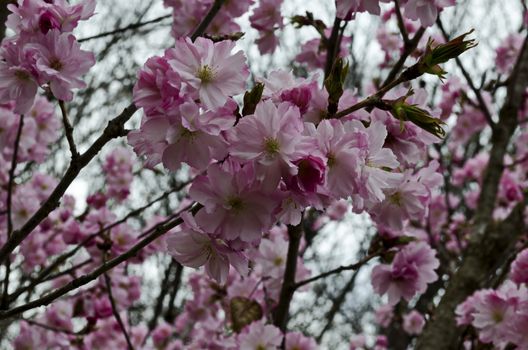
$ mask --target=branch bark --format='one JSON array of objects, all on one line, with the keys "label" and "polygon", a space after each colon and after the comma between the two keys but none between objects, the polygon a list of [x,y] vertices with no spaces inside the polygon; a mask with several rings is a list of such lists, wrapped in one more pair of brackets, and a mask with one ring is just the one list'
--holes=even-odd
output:
[{"label": "branch bark", "polygon": [[[94,280],[106,272],[134,256],[142,249],[155,240],[170,230],[176,227],[182,223],[182,219],[178,217],[172,220],[159,224],[152,229],[150,234],[136,244],[126,252],[104,263],[90,273],[79,277],[71,281],[64,286],[53,291],[38,299],[2,312],[0,310],[0,320],[12,317],[24,312],[40,306],[44,306],[49,304],[58,298]],[[196,205],[193,209],[194,212],[200,209],[201,205]]]},{"label": "branch bark", "polygon": [[300,243],[302,236],[302,221],[299,225],[293,226],[288,226],[288,231],[289,241],[286,265],[278,306],[276,308],[273,313],[273,317],[274,325],[281,329],[284,333],[286,329],[289,316],[289,307],[295,291],[295,277]]},{"label": "branch bark", "polygon": [[9,255],[53,210],[57,208],[64,193],[80,172],[99,152],[111,139],[126,135],[124,125],[138,109],[132,103],[118,116],[110,121],[100,137],[96,140],[88,150],[71,162],[65,174],[48,198],[31,218],[18,230],[14,231],[12,235],[0,250],[0,261],[4,261]]},{"label": "branch bark", "polygon": [[507,98],[499,114],[499,121],[493,129],[491,142],[492,146],[489,162],[484,175],[481,187],[481,191],[474,220],[474,231],[463,261],[460,267],[449,282],[444,295],[428,324],[418,340],[416,350],[450,349],[457,348],[462,332],[456,325],[454,310],[468,296],[478,289],[484,287],[498,261],[506,254],[511,254],[513,246],[518,238],[524,231],[524,224],[523,217],[524,203],[517,205],[508,218],[500,223],[495,223],[491,220],[496,201],[499,183],[504,169],[504,158],[511,138],[518,124],[518,111],[521,105],[524,92],[528,86],[528,37],[524,43],[509,82]]}]

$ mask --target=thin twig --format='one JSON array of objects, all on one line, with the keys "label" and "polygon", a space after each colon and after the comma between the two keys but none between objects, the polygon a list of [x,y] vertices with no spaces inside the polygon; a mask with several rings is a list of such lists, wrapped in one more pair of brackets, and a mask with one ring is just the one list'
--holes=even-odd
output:
[{"label": "thin twig", "polygon": [[17,164],[18,153],[21,136],[24,123],[24,115],[20,115],[20,118],[16,136],[13,148],[13,152],[9,174],[8,190],[6,207],[7,213],[7,234],[8,238],[10,237],[13,229],[12,218],[12,197],[15,177],[15,173]]},{"label": "thin twig", "polygon": [[79,335],[78,333],[62,328],[54,327],[47,324],[41,323],[30,319],[24,318],[21,319],[29,324],[30,324],[44,329],[58,333],[62,333],[70,335]]},{"label": "thin twig", "polygon": [[[12,216],[12,196],[14,184],[15,174],[17,163],[18,153],[21,136],[24,123],[24,115],[22,114],[20,118],[16,136],[13,148],[13,154],[11,163],[11,167],[9,173],[9,177],[7,199],[6,207],[7,213],[7,236],[9,240],[13,229]],[[10,263],[10,258],[8,255],[5,261],[5,270],[6,268],[5,278],[3,284],[3,289],[2,300],[0,304],[0,309],[6,309],[9,305],[9,300],[8,295],[10,272],[11,268]]]},{"label": "thin twig", "polygon": [[341,19],[336,17],[335,19],[330,37],[327,42],[326,49],[327,53],[327,57],[325,65],[324,74],[325,79],[327,78],[332,70],[336,56],[339,51],[340,45],[340,34],[339,36]]},{"label": "thin twig", "polygon": [[142,27],[146,25],[156,23],[161,21],[172,17],[172,13],[167,15],[161,16],[157,18],[143,22],[134,23],[122,28],[120,28],[110,31],[105,32],[92,36],[84,38],[79,39],[78,42],[83,42],[104,37],[123,33],[124,32]]},{"label": "thin twig", "polygon": [[62,116],[63,123],[65,131],[65,135],[69,146],[72,159],[72,161],[75,161],[79,156],[79,154],[75,143],[73,134],[74,130],[69,120],[67,110],[64,101],[60,100],[59,99],[59,104]]},{"label": "thin twig", "polygon": [[209,11],[206,16],[201,22],[192,34],[190,38],[194,41],[195,40],[200,36],[204,34],[207,28],[213,20],[221,8],[225,1],[226,0],[215,0]]},{"label": "thin twig", "polygon": [[100,137],[92,144],[88,150],[81,155],[74,161],[71,162],[65,174],[48,198],[26,223],[18,230],[14,231],[12,235],[0,250],[0,261],[3,261],[49,214],[53,210],[58,207],[60,200],[69,186],[73,182],[80,172],[99,152],[109,141],[124,135],[124,125],[132,116],[137,111],[137,107],[132,104],[123,110],[121,114],[110,121]]},{"label": "thin twig", "polygon": [[411,44],[408,34],[407,29],[406,31],[405,25],[401,11],[399,0],[394,0],[395,6],[395,10],[397,18],[398,24],[405,46],[407,46]]},{"label": "thin twig", "polygon": [[337,119],[348,115],[360,109],[365,108],[370,108],[374,107],[378,105],[382,102],[381,98],[390,90],[403,82],[407,81],[407,80],[402,73],[399,78],[386,85],[379,90],[374,94],[349,107],[341,110],[332,117]]},{"label": "thin twig", "polygon": [[19,296],[39,284],[52,278],[46,278],[48,275],[76,253],[90,241],[101,234],[126,221],[132,217],[138,215],[151,206],[169,196],[170,194],[178,191],[187,185],[191,180],[189,180],[166,192],[145,205],[130,212],[122,218],[102,228],[98,231],[88,236],[74,248],[71,251],[60,256],[52,263],[41,271],[38,276],[31,280],[31,282],[28,286],[21,288],[10,295],[10,302],[14,301]]},{"label": "thin twig", "polygon": [[298,282],[294,285],[294,288],[297,289],[305,285],[323,278],[346,271],[351,270],[356,270],[358,269],[371,260],[379,256],[381,252],[376,252],[371,254],[370,254],[356,263],[340,267],[320,274],[305,280]]},{"label": "thin twig", "polygon": [[[108,271],[134,256],[145,247],[152,242],[160,237],[167,232],[181,224],[184,221],[179,217],[168,222],[160,223],[147,231],[151,233],[124,253],[104,263],[90,273],[81,276],[71,281],[64,286],[48,293],[40,298],[5,311],[0,311],[0,320],[12,317],[28,310],[41,306],[49,304],[58,298],[94,280],[103,274]],[[194,205],[193,213],[202,208],[201,205]]]},{"label": "thin twig", "polygon": [[[134,348],[131,341],[125,326],[120,315],[112,293],[111,282],[110,278],[107,272],[104,273],[104,278],[106,286],[107,292],[111,305],[114,316],[119,325],[126,340],[127,344],[129,350],[134,350]],[[106,262],[106,252],[103,252],[103,258],[105,264]]]},{"label": "thin twig", "polygon": [[288,226],[288,232],[289,240],[286,265],[278,304],[274,311],[273,316],[274,325],[278,327],[283,331],[286,331],[289,314],[289,308],[295,289],[295,278],[300,242],[303,232],[302,227],[302,223],[295,226]]},{"label": "thin twig", "polygon": [[407,58],[411,55],[418,45],[421,39],[425,32],[425,28],[421,27],[410,40],[409,44],[404,46],[404,51],[389,73],[387,77],[381,86],[384,87],[392,82],[397,76],[403,67]]}]

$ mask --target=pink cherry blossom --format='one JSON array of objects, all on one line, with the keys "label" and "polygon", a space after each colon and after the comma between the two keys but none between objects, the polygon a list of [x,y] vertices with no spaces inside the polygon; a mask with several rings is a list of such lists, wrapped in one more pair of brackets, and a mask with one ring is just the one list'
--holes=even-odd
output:
[{"label": "pink cherry blossom", "polygon": [[254,115],[245,117],[237,124],[230,149],[230,155],[242,161],[255,160],[258,180],[263,182],[268,190],[274,190],[277,186],[282,175],[293,175],[297,174],[297,168],[292,162],[295,156],[296,146],[300,140],[303,127],[298,109],[287,103],[281,103],[277,108],[269,99],[258,105]]},{"label": "pink cherry blossom", "polygon": [[80,46],[73,35],[62,34],[57,30],[51,30],[45,35],[39,36],[37,41],[26,46],[25,49],[35,60],[35,67],[38,72],[38,80],[40,84],[48,84],[53,94],[59,99],[66,101],[71,101],[74,95],[70,90],[74,88],[81,88],[85,87],[85,83],[79,77],[87,72],[95,63],[95,58],[92,52],[85,51],[80,49]]},{"label": "pink cherry blossom", "polygon": [[182,102],[182,97],[180,96],[181,84],[181,79],[178,73],[173,70],[165,58],[156,56],[148,59],[143,68],[138,73],[138,80],[134,88],[134,103],[139,108],[143,108],[145,113],[149,116],[168,113]]},{"label": "pink cherry blossom", "polygon": [[314,350],[318,349],[316,341],[312,338],[310,338],[299,332],[291,332],[286,334],[285,347],[286,350]]},{"label": "pink cherry blossom", "polygon": [[454,6],[457,0],[407,0],[404,5],[404,12],[405,16],[411,19],[416,20],[420,20],[420,22],[423,27],[427,27],[432,26],[435,22],[439,12],[445,7]]},{"label": "pink cherry blossom", "polygon": [[0,48],[0,82],[0,104],[14,100],[16,104],[14,111],[21,114],[26,113],[32,106],[38,88],[38,84],[33,74],[33,69],[28,63],[23,54],[19,45],[12,41],[5,40]]},{"label": "pink cherry blossom", "polygon": [[279,43],[274,31],[283,27],[283,19],[281,13],[281,6],[284,0],[261,0],[249,19],[252,27],[259,31],[260,35],[256,42],[261,53],[264,54],[274,52]]},{"label": "pink cherry blossom", "polygon": [[259,241],[262,232],[266,231],[274,222],[273,212],[278,206],[277,197],[263,191],[260,184],[256,181],[254,171],[251,166],[247,165],[233,174],[225,171],[214,165],[209,167],[207,175],[198,177],[193,183],[189,192],[192,198],[205,206],[197,213],[196,220],[201,227],[208,232],[215,233],[228,240],[239,238],[246,242]]},{"label": "pink cherry blossom", "polygon": [[215,108],[222,107],[229,97],[240,93],[244,91],[245,83],[249,73],[243,52],[239,51],[233,54],[231,53],[236,43],[229,41],[222,41],[218,43],[214,43],[210,39],[199,38],[193,43],[189,38],[177,40],[175,48],[166,51],[169,64],[181,77],[186,83],[198,92],[200,99],[208,108]]},{"label": "pink cherry blossom", "polygon": [[239,345],[240,349],[255,350],[265,349],[268,350],[274,350],[278,349],[282,341],[282,335],[279,329],[272,325],[267,325],[262,321],[257,321],[249,325],[238,337]]},{"label": "pink cherry blossom", "polygon": [[409,313],[403,316],[403,328],[408,334],[413,335],[417,335],[421,333],[426,322],[422,314],[415,310],[414,310]]},{"label": "pink cherry blossom", "polygon": [[498,73],[506,75],[509,74],[515,63],[517,59],[519,53],[524,41],[524,37],[518,33],[512,33],[505,38],[502,42],[500,46],[496,50],[496,56],[495,61]]},{"label": "pink cherry blossom", "polygon": [[528,248],[519,253],[514,261],[511,266],[510,272],[510,276],[511,280],[518,284],[528,284]]},{"label": "pink cherry blossom", "polygon": [[379,294],[388,293],[389,303],[394,305],[402,298],[408,301],[417,294],[423,293],[427,288],[427,284],[434,282],[438,277],[434,271],[439,265],[439,261],[435,256],[435,251],[424,243],[411,243],[407,245],[396,254],[391,265],[379,265],[375,267],[372,272],[372,284],[375,291]]},{"label": "pink cherry blossom", "polygon": [[356,140],[353,134],[347,133],[345,128],[340,120],[323,120],[318,126],[316,131],[312,131],[317,140],[320,151],[326,157],[327,161],[326,183],[329,190],[334,196],[345,198],[357,191],[357,184],[355,180],[359,175],[361,164],[360,150],[355,147]]}]

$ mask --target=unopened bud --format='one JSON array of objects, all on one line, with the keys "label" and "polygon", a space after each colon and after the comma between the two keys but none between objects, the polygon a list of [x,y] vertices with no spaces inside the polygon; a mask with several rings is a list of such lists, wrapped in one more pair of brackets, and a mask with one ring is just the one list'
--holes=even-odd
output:
[{"label": "unopened bud", "polygon": [[464,38],[473,32],[472,30],[443,44],[435,45],[434,40],[430,39],[427,44],[425,52],[420,59],[418,64],[422,73],[427,73],[439,76],[442,79],[446,73],[439,65],[459,56],[466,51],[478,45],[474,39],[466,40]]}]

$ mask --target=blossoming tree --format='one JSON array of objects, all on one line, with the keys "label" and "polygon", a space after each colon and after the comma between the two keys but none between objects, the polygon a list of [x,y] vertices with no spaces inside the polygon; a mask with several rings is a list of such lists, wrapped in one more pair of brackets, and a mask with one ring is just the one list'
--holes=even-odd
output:
[{"label": "blossoming tree", "polygon": [[[479,29],[457,28],[451,33],[444,25],[445,16],[454,21],[458,9],[468,9],[457,0],[340,0],[330,3],[333,23],[301,8],[294,16],[283,16],[284,0],[163,0],[171,14],[82,37],[78,34],[101,14],[95,0],[20,0],[1,5],[0,88],[0,323],[2,346],[18,349],[315,349],[336,346],[353,349],[528,349],[528,269],[526,189],[528,184],[528,9],[523,0],[511,20],[518,28],[493,48],[495,59],[483,68],[466,66],[481,35]],[[384,22],[376,34],[381,61],[370,74],[357,61],[352,48],[360,33],[348,29],[362,19],[378,17]],[[287,69],[254,67],[242,43],[259,52],[259,59],[274,55],[286,45],[279,34],[287,30],[310,30],[317,37],[304,41]],[[171,39],[152,49],[124,53],[140,60],[139,67],[125,67],[123,55],[108,54],[128,33],[130,41],[166,20],[172,21]],[[332,254],[316,254],[331,234],[327,227],[349,228],[360,217],[372,233],[352,236],[355,253],[327,268]],[[370,297],[350,316],[344,338],[332,325],[352,289],[370,290],[355,284],[364,271],[377,297]],[[108,119],[89,104],[102,102],[108,104],[127,103],[118,115]],[[67,191],[89,171],[87,196]],[[243,26],[257,34],[251,41],[246,40]],[[375,307],[375,320],[361,320]],[[142,17],[155,1],[134,15]],[[90,50],[90,42],[107,42]],[[347,276],[347,283],[331,279]],[[486,70],[477,80],[473,74]]]}]

